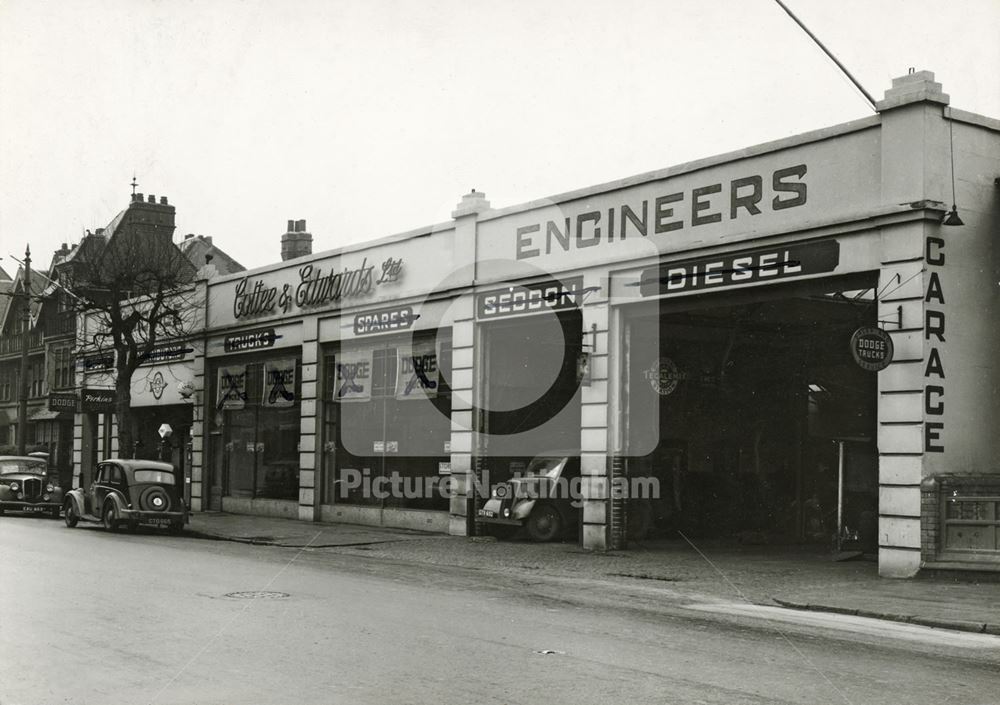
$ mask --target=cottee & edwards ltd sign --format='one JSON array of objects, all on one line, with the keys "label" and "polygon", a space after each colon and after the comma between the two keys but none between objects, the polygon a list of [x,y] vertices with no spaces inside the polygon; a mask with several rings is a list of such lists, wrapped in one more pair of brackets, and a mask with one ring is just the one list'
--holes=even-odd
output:
[{"label": "cottee & edwards ltd sign", "polygon": [[269,287],[262,280],[253,281],[247,276],[237,284],[233,302],[233,314],[236,319],[271,314],[279,311],[287,314],[294,306],[301,309],[321,306],[344,299],[360,297],[370,293],[376,286],[397,281],[402,270],[403,260],[390,257],[382,263],[380,273],[376,275],[376,264],[369,265],[366,257],[357,268],[345,268],[341,271],[330,271],[324,274],[323,270],[309,263],[298,269],[299,283],[283,283],[280,292],[277,286]]}]

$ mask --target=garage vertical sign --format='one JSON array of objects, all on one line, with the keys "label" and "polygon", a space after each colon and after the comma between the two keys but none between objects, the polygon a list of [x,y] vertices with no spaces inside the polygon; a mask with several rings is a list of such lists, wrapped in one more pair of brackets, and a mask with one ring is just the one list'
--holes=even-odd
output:
[{"label": "garage vertical sign", "polygon": [[924,341],[930,345],[924,372],[924,453],[944,453],[945,409],[945,375],[944,356],[946,337],[945,295],[941,277],[945,266],[944,240],[937,237],[927,237],[926,242],[925,260],[928,273],[927,286],[924,298]]}]

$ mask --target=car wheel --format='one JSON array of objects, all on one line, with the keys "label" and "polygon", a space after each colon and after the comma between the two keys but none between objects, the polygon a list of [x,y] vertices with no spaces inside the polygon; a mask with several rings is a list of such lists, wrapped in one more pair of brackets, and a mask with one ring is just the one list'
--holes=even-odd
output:
[{"label": "car wheel", "polygon": [[64,512],[64,519],[65,523],[68,528],[73,528],[77,525],[79,518],[74,504],[72,500],[70,500],[65,503]]},{"label": "car wheel", "polygon": [[102,515],[102,522],[105,529],[111,532],[116,532],[118,529],[118,514],[113,502],[108,502],[105,506]]},{"label": "car wheel", "polygon": [[553,540],[561,534],[563,521],[559,512],[552,505],[542,504],[533,510],[527,521],[527,531],[532,540],[538,542],[547,542]]}]

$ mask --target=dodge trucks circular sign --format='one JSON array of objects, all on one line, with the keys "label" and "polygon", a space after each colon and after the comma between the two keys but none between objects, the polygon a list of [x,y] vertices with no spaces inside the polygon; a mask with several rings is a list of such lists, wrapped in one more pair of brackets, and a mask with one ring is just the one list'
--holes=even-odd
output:
[{"label": "dodge trucks circular sign", "polygon": [[858,365],[865,370],[877,372],[883,370],[892,362],[894,350],[891,338],[884,330],[872,327],[863,327],[856,330],[852,335],[850,344],[852,356]]}]

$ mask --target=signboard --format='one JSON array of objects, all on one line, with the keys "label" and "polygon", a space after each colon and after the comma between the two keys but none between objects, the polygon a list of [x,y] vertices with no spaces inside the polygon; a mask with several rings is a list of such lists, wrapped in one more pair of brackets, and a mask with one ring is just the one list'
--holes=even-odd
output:
[{"label": "signboard", "polygon": [[551,279],[540,282],[512,285],[505,288],[479,293],[476,298],[477,317],[481,320],[567,309],[580,305],[583,286],[583,277],[572,277],[563,280]]},{"label": "signboard", "polygon": [[247,367],[243,366],[227,366],[218,368],[218,392],[217,409],[245,409],[247,394]]},{"label": "signboard", "polygon": [[403,259],[390,257],[379,264],[375,262],[369,263],[367,256],[357,267],[331,268],[326,270],[312,263],[301,266],[297,271],[298,281],[273,286],[260,279],[253,280],[248,276],[237,283],[231,308],[235,319],[262,316],[280,313],[289,314],[293,308],[306,309],[324,306],[339,302],[343,299],[362,297],[372,292],[377,286],[397,281],[402,271]]},{"label": "signboard", "polygon": [[161,345],[156,345],[148,354],[141,356],[140,365],[163,363],[183,360],[189,352],[194,351],[184,343],[169,343]]},{"label": "signboard", "polygon": [[81,361],[84,371],[88,372],[104,370],[111,370],[114,366],[114,354],[110,352],[106,353],[84,356]]},{"label": "signboard", "polygon": [[264,328],[227,335],[224,341],[224,350],[228,353],[245,351],[273,347],[278,337],[275,332],[274,328]]},{"label": "signboard", "polygon": [[115,390],[111,389],[83,389],[81,392],[81,410],[84,412],[92,412],[107,413],[113,410],[115,398]]},{"label": "signboard", "polygon": [[373,353],[371,349],[341,352],[335,363],[335,378],[334,399],[338,401],[368,401],[371,397],[372,367]]},{"label": "signboard", "polygon": [[412,325],[415,318],[411,307],[406,306],[379,310],[359,314],[354,317],[354,335],[363,335],[409,329]]},{"label": "signboard", "polygon": [[165,439],[169,437],[173,434],[173,430],[170,424],[164,423],[158,428],[158,433],[161,439]]},{"label": "signboard", "polygon": [[409,350],[402,346],[397,349],[397,370],[395,395],[398,400],[429,398],[436,397],[439,384],[439,374],[434,340],[413,341]]},{"label": "signboard", "polygon": [[881,329],[873,327],[861,327],[854,332],[850,341],[850,349],[855,362],[863,369],[876,372],[883,370],[892,362],[894,351],[893,343],[890,335]]},{"label": "signboard", "polygon": [[78,404],[78,399],[75,394],[65,394],[51,393],[48,397],[48,409],[51,411],[64,411],[75,412]]},{"label": "signboard", "polygon": [[771,282],[833,271],[839,263],[839,243],[832,240],[766,248],[663,264],[642,271],[638,284],[641,296],[668,296],[741,285]]},{"label": "signboard", "polygon": [[293,358],[285,360],[269,361],[264,362],[264,375],[262,401],[262,406],[272,408],[286,408],[294,406],[295,400],[295,382],[296,360]]}]

